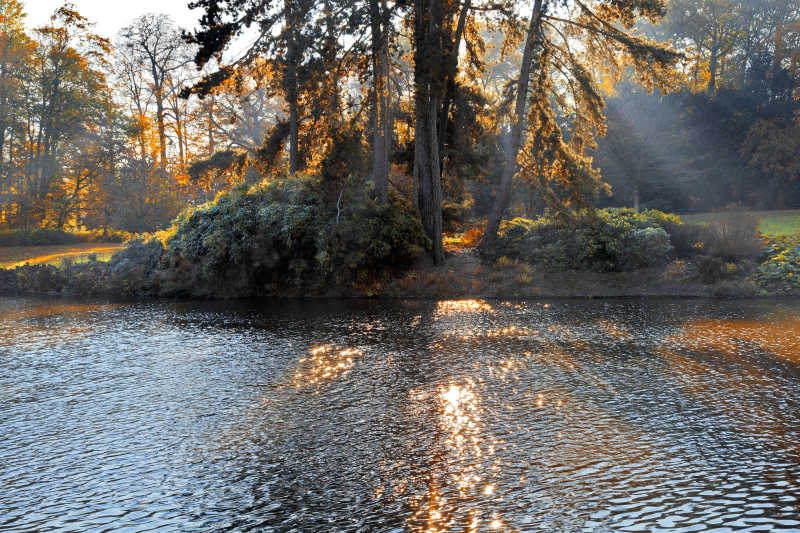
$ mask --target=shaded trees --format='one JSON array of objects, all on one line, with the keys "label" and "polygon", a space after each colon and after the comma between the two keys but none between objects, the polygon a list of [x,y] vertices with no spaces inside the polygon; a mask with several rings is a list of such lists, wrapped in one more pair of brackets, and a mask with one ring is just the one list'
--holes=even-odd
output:
[{"label": "shaded trees", "polygon": [[[488,219],[483,246],[492,247],[504,212],[507,206],[512,179],[519,165],[520,174],[540,187],[543,192],[562,206],[584,203],[600,185],[600,177],[585,152],[595,145],[595,136],[605,133],[603,110],[604,100],[596,83],[599,75],[618,81],[628,67],[632,70],[636,79],[650,91],[656,85],[666,89],[674,84],[672,66],[679,60],[676,53],[635,33],[634,24],[640,16],[656,21],[664,15],[664,1],[597,2],[566,2],[566,10],[557,11],[545,0],[536,0],[528,24],[524,54],[517,85],[515,110],[511,117],[512,131],[510,148],[494,205]],[[526,129],[531,132],[522,148],[522,136]],[[556,198],[553,187],[560,188],[561,196]]]}]

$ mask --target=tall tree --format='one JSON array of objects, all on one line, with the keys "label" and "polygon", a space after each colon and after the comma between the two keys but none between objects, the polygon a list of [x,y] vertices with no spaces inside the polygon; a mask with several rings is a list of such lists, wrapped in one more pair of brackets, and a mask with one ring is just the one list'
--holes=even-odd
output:
[{"label": "tall tree", "polygon": [[[184,37],[188,42],[200,45],[194,59],[198,67],[204,67],[214,58],[221,66],[217,71],[207,76],[190,91],[185,91],[184,96],[193,93],[203,97],[225,80],[240,73],[246,67],[265,57],[272,63],[270,71],[277,74],[277,84],[282,90],[287,109],[289,156],[289,172],[294,173],[302,168],[303,163],[300,151],[300,124],[303,120],[301,94],[311,76],[306,66],[312,44],[319,35],[310,35],[312,16],[320,14],[316,0],[261,0],[253,2],[245,0],[197,0],[190,3],[190,7],[204,10],[200,23],[201,29]],[[257,27],[257,37],[249,48],[229,65],[222,65],[222,54],[231,41],[253,26]],[[264,83],[274,83],[275,79],[267,79]]]},{"label": "tall tree", "polygon": [[24,17],[23,6],[19,0],[0,0],[0,173],[7,178],[7,170],[4,166],[7,157],[9,164],[13,158],[12,143],[6,141],[21,125],[19,112],[23,105],[24,84],[26,67],[31,57],[33,46],[24,29]]},{"label": "tall tree", "polygon": [[169,17],[163,15],[147,14],[138,18],[129,26],[122,29],[120,33],[121,38],[120,49],[127,56],[127,61],[143,72],[147,72],[150,91],[156,106],[155,115],[158,131],[161,167],[167,167],[167,152],[166,115],[172,77],[190,62],[188,47],[181,37],[180,32]]},{"label": "tall tree", "polygon": [[17,189],[18,205],[18,224],[27,227],[36,224],[61,222],[52,219],[54,206],[69,191],[64,187],[69,183],[64,174],[67,160],[77,145],[85,141],[98,122],[104,120],[111,107],[111,96],[104,72],[107,67],[105,59],[111,51],[109,41],[93,33],[89,22],[67,3],[55,12],[49,24],[35,30],[37,44],[29,72],[30,76],[25,105],[26,125],[25,151],[22,155],[23,181]]},{"label": "tall tree", "polygon": [[515,105],[511,120],[511,137],[507,157],[482,244],[487,249],[494,245],[502,217],[508,205],[513,177],[518,174],[538,186],[543,193],[553,197],[553,186],[560,188],[559,204],[568,206],[585,202],[601,184],[599,175],[585,151],[595,146],[595,135],[602,135],[605,130],[603,111],[604,99],[597,85],[598,76],[619,80],[629,67],[636,79],[650,91],[656,84],[665,89],[675,85],[674,66],[680,56],[668,48],[635,33],[634,26],[640,16],[656,21],[665,14],[665,1],[658,0],[594,1],[572,0],[558,4],[544,0],[535,0],[528,22],[522,63],[516,85]]}]

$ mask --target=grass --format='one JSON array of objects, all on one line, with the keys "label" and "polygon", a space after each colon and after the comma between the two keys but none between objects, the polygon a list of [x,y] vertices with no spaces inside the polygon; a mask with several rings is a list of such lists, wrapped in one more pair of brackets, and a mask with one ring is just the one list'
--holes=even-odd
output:
[{"label": "grass", "polygon": [[[776,235],[793,235],[800,234],[800,210],[785,210],[783,211],[757,211],[749,212],[759,218],[759,225],[758,230],[762,233]],[[712,221],[718,218],[719,214],[714,212],[688,215],[682,215],[681,218],[684,222],[694,224],[704,224]]]},{"label": "grass", "polygon": [[0,268],[13,268],[27,264],[33,265],[46,264],[59,266],[63,264],[65,259],[75,262],[87,262],[90,254],[96,254],[98,261],[108,261],[112,255],[124,247],[120,244],[94,243],[76,243],[78,244],[33,246],[0,247]]}]

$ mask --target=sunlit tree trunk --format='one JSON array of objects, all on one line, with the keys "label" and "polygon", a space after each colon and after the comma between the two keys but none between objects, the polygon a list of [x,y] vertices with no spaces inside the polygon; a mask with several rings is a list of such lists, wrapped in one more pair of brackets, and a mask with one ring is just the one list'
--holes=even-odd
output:
[{"label": "sunlit tree trunk", "polygon": [[497,191],[495,201],[488,217],[486,230],[483,237],[481,246],[487,250],[494,247],[501,220],[509,202],[513,177],[518,169],[517,158],[521,145],[525,122],[529,83],[531,71],[534,48],[540,29],[542,9],[542,0],[536,0],[533,7],[525,45],[517,88],[514,114],[512,118],[510,145]]}]

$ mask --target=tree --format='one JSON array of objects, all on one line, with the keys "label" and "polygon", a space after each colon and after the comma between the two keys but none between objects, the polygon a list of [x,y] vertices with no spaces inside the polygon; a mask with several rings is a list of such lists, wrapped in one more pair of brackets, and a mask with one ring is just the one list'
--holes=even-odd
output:
[{"label": "tree", "polygon": [[[517,172],[555,200],[552,185],[561,189],[560,206],[583,204],[601,184],[600,177],[585,152],[595,146],[595,136],[604,134],[603,98],[597,84],[598,76],[619,80],[630,67],[635,78],[649,91],[656,85],[664,89],[674,86],[676,80],[672,68],[680,57],[677,53],[636,33],[633,27],[639,16],[655,21],[664,15],[664,2],[637,0],[610,3],[571,1],[559,10],[545,0],[535,0],[529,19],[520,75],[516,83],[515,107],[511,120],[511,141],[495,202],[488,219],[482,247],[492,248],[508,202],[513,177]],[[524,132],[532,132],[523,140]]]},{"label": "tree", "polygon": [[[161,167],[167,167],[167,146],[166,119],[170,90],[175,88],[173,82],[179,73],[190,61],[190,53],[178,30],[170,18],[162,15],[148,14],[137,18],[133,23],[120,31],[121,40],[119,48],[126,57],[124,61],[128,63],[133,75],[140,78],[145,73],[149,91],[155,102],[155,117],[158,131]],[[144,88],[139,85],[138,90]]]},{"label": "tree", "polygon": [[[725,65],[725,61],[736,49],[745,24],[743,13],[747,2],[740,0],[675,0],[671,6],[667,20],[667,27],[674,36],[677,45],[682,48],[687,47],[695,54],[694,77],[694,87],[706,86],[707,95],[714,97],[718,87],[720,67]],[[707,84],[700,81],[701,69],[701,62],[708,72]]]},{"label": "tree", "polygon": [[260,58],[269,58],[273,78],[267,81],[281,88],[287,107],[289,158],[289,173],[293,174],[302,168],[299,138],[302,109],[300,95],[311,75],[304,61],[310,56],[311,44],[318,35],[311,35],[310,18],[317,13],[315,0],[264,0],[253,2],[242,0],[232,0],[224,3],[217,0],[197,0],[189,4],[191,8],[201,8],[205,11],[200,21],[201,29],[193,34],[185,35],[186,40],[199,46],[194,60],[199,69],[214,59],[221,63],[222,53],[231,40],[255,24],[258,28],[258,36],[250,48],[230,65],[221,65],[217,71],[204,77],[192,90],[184,92],[184,97],[192,93],[203,97],[225,80],[240,73]]},{"label": "tree", "polygon": [[25,72],[33,51],[33,45],[24,31],[24,16],[23,7],[19,0],[0,0],[0,176],[8,178],[6,163],[13,164],[13,142],[7,140],[9,136],[20,136],[22,125],[20,113],[23,103]]},{"label": "tree", "polygon": [[68,160],[76,146],[86,140],[98,122],[104,120],[112,106],[110,90],[103,71],[106,67],[105,59],[110,51],[110,42],[92,32],[90,23],[67,3],[57,10],[51,19],[51,24],[35,30],[36,46],[27,71],[26,97],[23,107],[27,127],[25,138],[19,140],[24,148],[19,153],[20,182],[15,186],[17,211],[15,215],[15,223],[24,227],[45,223],[57,225],[64,221],[55,212],[57,205],[76,200],[69,193],[70,180],[64,173]]}]

